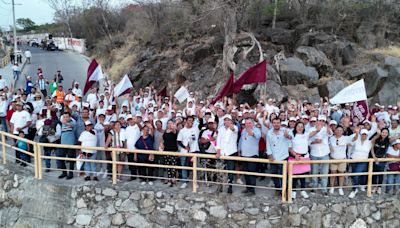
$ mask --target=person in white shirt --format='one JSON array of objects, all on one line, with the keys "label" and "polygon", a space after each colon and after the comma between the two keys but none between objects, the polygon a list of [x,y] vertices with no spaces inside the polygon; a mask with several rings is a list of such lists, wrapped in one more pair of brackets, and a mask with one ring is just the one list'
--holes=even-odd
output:
[{"label": "person in white shirt", "polygon": [[[224,122],[224,126],[218,129],[217,146],[217,152],[216,157],[219,158],[222,156],[237,156],[238,149],[237,144],[238,134],[238,130],[237,126],[235,126],[231,115],[228,114],[223,117]],[[228,170],[235,170],[235,161],[229,160],[225,160],[226,168]],[[234,174],[228,173],[228,182],[233,184],[234,178]],[[228,189],[228,193],[232,195],[232,185],[229,185]]]},{"label": "person in white shirt", "polygon": [[74,83],[74,89],[73,87],[72,92],[75,96],[80,96],[78,95],[82,96],[83,95],[82,91],[79,87],[79,83],[77,82]]},{"label": "person in white shirt", "polygon": [[[137,123],[137,118],[129,114],[126,118],[128,125],[125,130],[125,134],[129,137],[126,138],[126,143],[127,149],[134,150],[136,149],[135,145],[141,135],[140,127]],[[136,180],[137,171],[137,167],[132,165],[128,166],[132,176],[132,177],[129,178],[132,180]],[[127,158],[128,156],[128,162],[135,162],[134,157],[134,153],[128,153]]]},{"label": "person in white shirt", "polygon": [[[97,137],[97,146],[100,147],[105,147],[105,143],[106,139],[105,134],[105,127],[104,123],[105,119],[105,114],[99,114],[97,117],[97,122],[94,126],[94,129],[96,133]],[[107,178],[107,165],[109,164],[103,163],[99,163],[95,166],[97,166],[98,177],[99,176],[103,173],[103,178]],[[106,151],[102,150],[103,151],[97,151],[97,159],[100,160],[107,160]]]},{"label": "person in white shirt", "polygon": [[32,53],[31,52],[28,48],[24,53],[24,54],[26,58],[27,63],[30,64],[31,62]]},{"label": "person in white shirt", "polygon": [[96,88],[93,88],[87,96],[86,100],[89,105],[90,110],[94,110],[96,106],[98,100],[96,92]]},{"label": "person in white shirt", "polygon": [[[388,174],[387,177],[387,185],[388,183],[386,190],[387,193],[395,194],[396,193],[395,189],[396,189],[400,190],[399,183],[400,185],[400,174]],[[387,157],[390,158],[395,158],[399,159],[400,157],[400,140],[398,139],[391,143],[392,146],[388,149],[387,153]],[[389,163],[388,170],[389,171],[396,171],[396,170],[392,170],[393,167],[397,167],[397,172],[398,171],[399,171],[400,162],[398,160],[397,162],[393,162]],[[393,186],[393,185],[397,185],[398,186]]]},{"label": "person in white shirt", "polygon": [[0,95],[0,119],[2,128],[1,130],[5,132],[9,132],[8,131],[6,120],[6,117],[8,109],[8,106],[9,104],[5,96],[4,95]]},{"label": "person in white shirt", "polygon": [[[360,131],[359,127],[354,130],[355,136],[353,142],[353,150],[350,156],[350,158],[355,160],[360,159],[368,159],[372,146],[371,142],[368,138],[368,130],[364,129]],[[366,184],[366,176],[353,176],[353,191],[350,193],[349,198],[354,198],[358,191],[358,185],[362,185]],[[351,164],[353,173],[359,173],[366,172],[368,168],[368,162],[360,162]],[[361,191],[365,191],[365,185],[359,188]],[[359,136],[359,132],[360,134],[362,136]]]},{"label": "person in white shirt", "polygon": [[[318,132],[314,136],[310,138],[310,149],[311,147],[310,154],[311,160],[329,160],[329,156],[330,150],[328,142],[329,137],[332,133],[330,128],[326,124],[326,116],[319,116],[317,126],[309,129],[311,132],[316,131]],[[312,174],[329,174],[329,164],[325,163],[326,164],[312,164],[311,167]],[[321,177],[321,185],[323,193],[327,194],[328,177]],[[317,188],[319,183],[318,178],[314,177],[316,178],[312,178],[312,186]]]},{"label": "person in white shirt", "polygon": [[[347,155],[347,150],[349,143],[350,145],[354,136],[343,136],[344,130],[342,126],[338,126],[335,131],[333,136],[329,137],[330,154],[330,158],[338,160],[346,159]],[[330,163],[330,170],[332,174],[339,173],[346,173],[347,163]],[[338,176],[339,191],[339,195],[343,196],[344,194],[342,187],[344,185],[345,177],[343,176]],[[334,194],[335,188],[336,177],[330,177],[330,194]]]},{"label": "person in white shirt", "polygon": [[[179,131],[177,138],[177,140],[179,148],[179,152],[182,153],[192,153],[197,152],[199,151],[198,142],[199,132],[198,128],[197,128],[193,126],[194,118],[193,116],[188,116],[187,118],[185,127]],[[188,166],[189,161],[188,157],[183,157],[183,155],[180,159],[181,166]],[[188,170],[182,170],[182,177],[183,181],[188,179]],[[181,188],[186,188],[187,185],[186,180],[181,186]]]},{"label": "person in white shirt", "polygon": [[[84,124],[85,124],[85,131],[83,131],[80,135],[78,139],[80,145],[84,147],[96,147],[97,145],[97,138],[96,133],[93,129],[93,125],[91,121],[87,120]],[[86,174],[85,181],[90,181],[92,176],[94,181],[98,181],[98,179],[95,175],[96,169],[96,163],[92,162],[85,162],[85,168]],[[95,150],[87,149],[83,149],[83,147],[81,151],[85,159],[96,160],[97,151]]]}]

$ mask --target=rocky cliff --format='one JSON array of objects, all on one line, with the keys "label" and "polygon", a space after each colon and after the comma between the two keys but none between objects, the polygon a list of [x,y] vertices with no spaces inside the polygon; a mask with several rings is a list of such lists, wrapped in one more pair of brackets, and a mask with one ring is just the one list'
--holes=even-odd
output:
[{"label": "rocky cliff", "polygon": [[95,184],[82,181],[80,185],[71,185],[55,181],[34,179],[31,172],[18,170],[11,166],[0,165],[0,227],[7,227],[106,227],[243,227],[254,227],[258,228],[273,227],[379,227],[399,227],[400,203],[398,196],[375,196],[371,198],[358,197],[352,201],[345,197],[332,196],[328,197],[317,196],[307,200],[298,199],[292,204],[282,204],[279,199],[261,195],[253,197],[238,197],[234,195],[202,193],[191,193],[167,189],[158,190],[153,188],[143,189],[122,183],[115,186],[104,183]]}]

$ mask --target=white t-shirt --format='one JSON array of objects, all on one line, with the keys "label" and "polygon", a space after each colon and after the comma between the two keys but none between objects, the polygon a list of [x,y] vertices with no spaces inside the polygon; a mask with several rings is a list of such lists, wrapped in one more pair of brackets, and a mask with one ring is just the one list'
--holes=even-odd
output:
[{"label": "white t-shirt", "polygon": [[5,87],[7,83],[5,79],[0,79],[0,89],[4,89],[4,87]]},{"label": "white t-shirt", "polygon": [[97,94],[91,93],[87,95],[87,101],[89,104],[90,109],[94,109],[96,105],[97,101],[97,96],[95,95]]},{"label": "white t-shirt", "polygon": [[194,126],[191,128],[187,128],[185,127],[179,131],[177,138],[177,141],[181,141],[183,145],[188,146],[189,144],[190,150],[191,151],[188,151],[184,148],[180,148],[180,152],[185,153],[190,152],[194,152],[199,151],[198,143],[199,133],[199,129]]},{"label": "white t-shirt", "polygon": [[400,150],[395,151],[392,145],[391,148],[390,146],[387,152],[388,155],[397,156],[399,156],[400,154]]},{"label": "white t-shirt", "polygon": [[[24,126],[28,123],[26,122],[32,121],[30,114],[27,111],[24,110],[20,111],[14,112],[10,120],[10,124],[11,122],[14,126],[13,134],[17,134],[19,133],[16,129]],[[28,127],[23,129],[23,131],[26,135],[28,132]]]},{"label": "white t-shirt", "polygon": [[359,136],[358,140],[353,143],[353,151],[351,155],[351,159],[368,159],[369,154],[372,147],[372,144],[370,140],[365,140],[364,143],[361,143],[361,139],[359,138],[362,136]]},{"label": "white t-shirt", "polygon": [[341,136],[340,138],[336,138],[335,136],[330,137],[329,140],[329,144],[333,149],[330,154],[330,157],[333,159],[346,159],[347,147],[347,145],[351,143],[354,136],[355,135],[351,136]]},{"label": "white t-shirt", "polygon": [[217,134],[215,131],[214,133],[208,129],[204,131],[203,132],[201,137],[205,139],[210,140],[211,135],[215,140],[214,142],[209,142],[211,143],[208,149],[204,150],[206,151],[204,152],[211,153],[215,154],[217,152],[216,148],[216,144]]},{"label": "white t-shirt", "polygon": [[[323,127],[318,133],[311,138],[310,139],[310,143],[315,140],[317,139],[321,139],[322,141],[321,143],[317,144],[311,144],[310,147],[310,154],[313,156],[318,157],[322,157],[328,155],[330,152],[328,141],[330,135],[328,133],[327,127]],[[312,128],[310,128],[309,131],[310,132],[316,131],[316,128],[314,127]]]},{"label": "white t-shirt", "polygon": [[292,147],[295,152],[299,154],[307,154],[308,152],[309,137],[308,134],[295,134],[297,135],[292,138]]},{"label": "white t-shirt", "polygon": [[[96,147],[97,145],[97,138],[96,134],[93,134],[85,130],[86,131],[83,131],[79,137],[78,141],[80,141],[82,146],[92,147]],[[82,149],[82,152],[91,153],[96,153],[96,150],[92,150]]]},{"label": "white t-shirt", "polygon": [[125,130],[127,145],[127,149],[136,149],[135,146],[136,142],[137,142],[141,135],[140,129],[139,129],[138,125],[135,124],[134,126],[128,126]]}]

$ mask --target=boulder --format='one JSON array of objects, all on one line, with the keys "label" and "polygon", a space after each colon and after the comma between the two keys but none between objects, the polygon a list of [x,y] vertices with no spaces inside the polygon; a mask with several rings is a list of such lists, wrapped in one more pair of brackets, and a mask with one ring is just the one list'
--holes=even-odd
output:
[{"label": "boulder", "polygon": [[331,60],[333,64],[338,65],[338,66],[351,64],[355,62],[357,55],[357,51],[356,46],[355,44],[348,41],[344,41],[334,40],[336,41],[317,44],[315,47],[325,53],[327,57]]},{"label": "boulder", "polygon": [[366,75],[372,72],[377,68],[377,64],[371,63],[367,63],[369,64],[364,64],[354,65],[348,66],[344,68],[344,74],[343,74],[346,79],[354,80],[358,80],[365,77]]},{"label": "boulder", "polygon": [[387,67],[393,67],[400,66],[400,58],[391,56],[386,56],[384,59],[384,65]]},{"label": "boulder", "polygon": [[373,70],[367,73],[367,74],[365,77],[365,83],[367,95],[368,97],[375,96],[379,91],[382,87],[388,76],[388,71],[387,71],[380,67],[378,67]]},{"label": "boulder", "polygon": [[358,43],[362,46],[367,49],[372,49],[385,45],[387,42],[385,36],[386,30],[387,30],[386,26],[384,26],[375,21],[369,20],[363,20],[356,32],[356,37],[357,43]]},{"label": "boulder", "polygon": [[135,227],[140,228],[151,227],[151,225],[146,219],[146,218],[138,214],[134,214],[134,215],[129,216],[126,221],[126,225],[129,227]]},{"label": "boulder", "polygon": [[188,62],[192,64],[195,64],[210,56],[213,52],[213,50],[211,46],[202,44],[197,44],[192,46],[191,46],[184,50],[182,58],[185,62]]},{"label": "boulder", "polygon": [[319,77],[318,73],[314,67],[306,67],[301,59],[300,59],[296,57],[292,57],[284,60],[280,62],[280,72],[282,83],[282,84],[287,85],[305,84],[309,86],[315,85],[319,78]]},{"label": "boulder", "polygon": [[274,28],[268,28],[265,34],[270,41],[277,44],[291,45],[295,39],[295,30],[284,29],[282,28],[278,28],[272,29]]},{"label": "boulder", "polygon": [[296,49],[296,54],[303,60],[306,65],[308,65],[316,67],[324,66],[328,67],[332,67],[332,63],[331,62],[323,52],[316,49],[317,48],[306,46],[301,46]]},{"label": "boulder", "polygon": [[389,71],[388,76],[386,79],[384,84],[377,94],[374,98],[373,101],[383,105],[392,105],[397,103],[400,99],[400,66],[398,67],[392,67]]},{"label": "boulder", "polygon": [[344,81],[337,79],[332,79],[334,80],[329,80],[322,82],[323,83],[318,86],[318,89],[320,97],[332,97],[335,95],[341,90],[347,86],[347,85]]},{"label": "boulder", "polygon": [[284,88],[288,93],[289,97],[296,99],[307,100],[314,103],[316,102],[320,102],[320,97],[319,92],[317,87],[313,88],[309,88],[306,86],[302,84],[297,84],[299,85],[292,85],[284,86]]},{"label": "boulder", "polygon": [[288,94],[287,92],[284,88],[274,81],[270,80],[266,80],[268,81],[263,85],[261,86],[259,85],[254,93],[255,94],[260,94],[261,91],[259,90],[264,90],[265,93],[268,98],[272,98],[274,99],[279,103],[280,103],[287,100],[288,96]]}]

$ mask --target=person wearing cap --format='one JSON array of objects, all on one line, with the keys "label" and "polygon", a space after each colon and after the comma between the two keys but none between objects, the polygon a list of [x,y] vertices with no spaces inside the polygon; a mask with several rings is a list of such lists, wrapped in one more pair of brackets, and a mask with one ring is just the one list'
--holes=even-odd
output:
[{"label": "person wearing cap", "polygon": [[[361,159],[368,159],[370,152],[372,148],[372,142],[368,138],[368,130],[364,129],[360,130],[357,126],[354,131],[355,135],[353,139],[353,149],[349,157],[354,160]],[[365,191],[366,176],[353,176],[353,187],[352,191],[349,196],[349,198],[355,198],[359,188],[361,191]],[[353,173],[360,173],[367,172],[368,168],[368,162],[358,162],[356,163],[351,163]]]},{"label": "person wearing cap", "polygon": [[[87,149],[84,147],[96,147],[97,145],[97,137],[96,133],[93,129],[93,123],[89,120],[84,121],[85,127],[85,131],[83,131],[80,135],[78,139],[78,144],[82,146],[81,153],[83,154],[83,158],[86,159],[92,160],[96,160],[97,154],[97,150]],[[84,169],[86,174],[85,181],[90,181],[92,176],[92,180],[97,181],[98,181],[98,179],[96,175],[96,163],[92,162],[85,162],[84,165],[85,165]]]},{"label": "person wearing cap", "polygon": [[[266,139],[267,144],[267,148],[266,152],[268,157],[270,161],[283,161],[288,159],[289,155],[289,147],[291,144],[291,138],[287,130],[283,129],[281,126],[281,120],[278,118],[274,118],[272,121],[272,128],[268,131]],[[283,168],[281,164],[275,164],[271,163],[270,166],[272,174],[282,175]],[[280,178],[272,178],[275,188],[280,189],[282,186],[282,182]],[[277,196],[281,195],[281,190],[276,190],[275,195]]]},{"label": "person wearing cap", "polygon": [[[254,126],[254,122],[250,117],[245,120],[245,126],[241,134],[238,147],[239,155],[240,156],[248,158],[258,158],[259,152],[259,143],[261,136],[261,130]],[[249,195],[255,195],[255,190],[254,186],[256,185],[256,176],[250,175],[245,175],[246,189],[242,193]],[[252,162],[242,162],[243,170],[249,172],[256,172],[258,163]]]},{"label": "person wearing cap", "polygon": [[49,82],[42,76],[44,75],[40,73],[38,76],[38,80],[37,80],[36,84],[38,88],[43,95],[43,97],[47,97],[47,91],[46,87],[49,86]]},{"label": "person wearing cap", "polygon": [[[396,194],[396,188],[398,193],[400,190],[400,174],[388,174],[387,177],[387,183],[386,192],[390,194]],[[395,158],[399,159],[400,157],[400,140],[398,139],[391,143],[392,146],[388,149],[387,153],[387,157],[390,158]],[[388,165],[388,171],[395,171],[399,172],[400,170],[400,161],[395,161],[397,162],[390,162]]]},{"label": "person wearing cap", "polygon": [[[239,132],[237,126],[235,126],[231,115],[227,114],[223,117],[224,125],[218,129],[217,143],[216,150],[217,148],[216,158],[219,158],[221,156],[238,156],[238,152],[237,141]],[[226,168],[228,170],[235,170],[235,161],[229,160],[225,160]],[[233,183],[234,179],[234,174],[230,173],[228,175],[228,183]],[[229,185],[228,190],[228,194],[232,194],[233,190],[232,189],[232,185]]]},{"label": "person wearing cap", "polygon": [[[311,160],[329,160],[330,149],[328,141],[329,137],[332,133],[331,129],[326,125],[326,116],[322,115],[318,117],[318,121],[315,127],[311,128],[309,132],[318,132],[312,137],[310,137],[310,155]],[[311,164],[311,170],[312,174],[329,174],[329,164],[325,163],[326,164]],[[327,194],[328,177],[320,177],[323,194]],[[319,184],[319,178],[315,177],[312,180],[312,187],[317,188]]]},{"label": "person wearing cap", "polygon": [[[186,122],[184,128],[180,130],[178,134],[177,139],[178,144],[180,153],[194,153],[199,151],[198,140],[199,136],[199,132],[198,128],[193,125],[194,121],[194,117],[193,116],[189,116],[186,118]],[[182,170],[182,175],[183,183],[180,188],[186,188],[187,186],[186,180],[188,179],[188,170]],[[181,158],[180,156],[180,162],[181,166],[188,166],[189,162],[189,158],[187,157],[182,156]]]},{"label": "person wearing cap", "polygon": [[[61,144],[64,145],[75,145],[76,143],[75,126],[75,120],[71,118],[71,113],[67,112],[64,112],[62,116],[61,123]],[[73,177],[73,172],[75,164],[75,162],[73,161],[57,160],[57,168],[63,170],[62,173],[58,178],[62,178],[66,177],[66,179],[72,179]],[[56,151],[56,156],[59,157],[66,158],[64,157],[72,158],[76,158],[76,151],[75,149],[63,148],[58,148]],[[67,169],[66,163],[69,163],[69,168]]]},{"label": "person wearing cap", "polygon": [[82,96],[83,95],[82,91],[79,87],[79,82],[74,82],[74,86],[73,87],[72,92],[75,96],[80,95]]},{"label": "person wearing cap", "polygon": [[329,126],[332,132],[336,132],[335,131],[338,126],[338,123],[334,120],[330,120],[332,121],[329,121]]},{"label": "person wearing cap", "polygon": [[[126,143],[127,149],[132,150],[138,149],[134,146],[140,137],[141,133],[139,124],[138,119],[137,117],[130,114],[128,114],[126,118],[128,125],[125,130],[126,138]],[[136,180],[137,172],[137,167],[133,165],[129,165],[129,169],[131,174],[130,180]],[[129,153],[127,154],[128,160],[128,162],[136,162],[137,160],[137,154],[135,153]]]},{"label": "person wearing cap", "polygon": [[[23,131],[26,136],[28,133],[28,129],[32,122],[31,115],[25,110],[23,110],[23,106],[22,102],[17,102],[15,106],[16,107],[16,111],[12,113],[12,115],[10,121],[11,126],[10,130],[12,134],[18,136],[19,132]],[[21,156],[20,158],[21,151],[15,151],[16,157],[16,163],[20,163]]]}]

